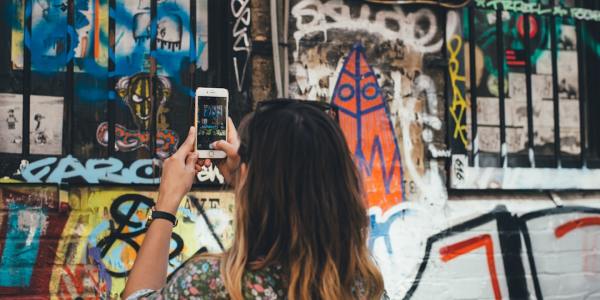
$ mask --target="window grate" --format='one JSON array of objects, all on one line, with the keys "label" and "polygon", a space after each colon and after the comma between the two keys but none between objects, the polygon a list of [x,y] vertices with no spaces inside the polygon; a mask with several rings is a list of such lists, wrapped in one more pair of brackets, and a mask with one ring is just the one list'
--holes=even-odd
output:
[{"label": "window grate", "polygon": [[[600,89],[596,88],[592,80],[600,64],[597,54],[588,49],[594,49],[595,33],[600,23],[591,16],[600,15],[598,3],[559,0],[555,1],[474,1],[462,9],[464,34],[468,45],[464,47],[465,58],[460,70],[466,70],[464,92],[470,110],[462,119],[448,118],[449,146],[453,153],[450,165],[450,187],[457,189],[599,189],[600,184],[594,183],[594,178],[600,178],[599,162],[600,136],[594,128],[600,123],[587,117],[600,108],[594,99],[600,96]],[[457,142],[457,128],[468,130],[468,143]],[[514,2],[523,2],[528,5],[515,6]],[[448,101],[449,110],[455,109]],[[536,8],[526,10],[518,7]]]}]

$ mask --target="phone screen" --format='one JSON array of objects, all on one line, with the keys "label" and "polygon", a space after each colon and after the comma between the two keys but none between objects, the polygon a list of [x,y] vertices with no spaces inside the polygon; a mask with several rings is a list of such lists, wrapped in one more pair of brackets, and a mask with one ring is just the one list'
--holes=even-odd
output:
[{"label": "phone screen", "polygon": [[227,102],[227,97],[212,97],[200,96],[196,98],[198,102],[197,119],[197,149],[202,150],[208,150],[211,143],[220,140],[226,140],[226,126],[227,118],[226,114]]}]

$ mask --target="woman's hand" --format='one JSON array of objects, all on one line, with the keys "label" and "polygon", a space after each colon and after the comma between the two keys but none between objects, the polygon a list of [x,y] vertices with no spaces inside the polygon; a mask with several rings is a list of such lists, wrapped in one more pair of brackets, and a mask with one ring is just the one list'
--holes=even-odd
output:
[{"label": "woman's hand", "polygon": [[227,137],[227,141],[222,140],[215,142],[211,144],[212,148],[216,150],[220,150],[225,152],[227,156],[225,160],[220,161],[217,165],[221,174],[225,177],[226,182],[231,183],[232,177],[234,173],[238,168],[240,164],[241,160],[239,156],[238,151],[240,144],[238,133],[232,120],[228,116]]},{"label": "woman's hand", "polygon": [[175,215],[182,198],[190,191],[196,173],[195,166],[198,160],[198,155],[194,150],[194,146],[196,135],[196,129],[191,126],[188,135],[186,139],[177,152],[163,162],[161,180],[159,190],[159,196],[156,205],[156,210],[168,212]]}]

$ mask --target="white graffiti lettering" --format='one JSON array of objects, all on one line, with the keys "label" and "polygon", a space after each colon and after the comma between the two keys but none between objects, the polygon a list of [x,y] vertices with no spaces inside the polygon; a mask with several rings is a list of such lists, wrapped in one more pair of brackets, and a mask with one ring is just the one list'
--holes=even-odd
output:
[{"label": "white graffiti lettering", "polygon": [[[304,0],[295,5],[291,12],[296,21],[297,30],[293,35],[296,42],[296,48],[294,52],[294,59],[298,61],[298,50],[301,39],[316,33],[323,33],[327,42],[328,31],[334,29],[341,29],[351,31],[363,31],[380,36],[387,40],[401,40],[416,51],[424,53],[438,52],[443,44],[443,39],[437,34],[438,30],[437,18],[430,9],[423,8],[411,13],[405,14],[399,6],[395,6],[393,10],[382,10],[377,12],[374,18],[371,18],[372,12],[369,5],[365,4],[361,6],[359,16],[351,17],[350,8],[340,0],[328,1],[324,3],[318,0]],[[453,30],[452,27],[446,30]]]},{"label": "white graffiti lettering", "polygon": [[75,157],[70,155],[61,159],[54,157],[49,157],[30,163],[22,170],[21,175],[24,180],[29,183],[65,183],[70,180],[81,179],[87,183],[96,184],[102,182],[136,184],[154,184],[159,182],[159,176],[158,167],[160,167],[160,161],[149,159],[143,159],[133,162],[129,167],[125,167],[122,161],[116,158],[98,159],[90,159],[84,165]]},{"label": "white graffiti lettering", "polygon": [[[162,162],[157,159],[140,159],[133,162],[127,167],[120,159],[112,157],[104,159],[90,159],[83,163],[73,156],[70,155],[63,158],[49,157],[29,163],[21,169],[20,173],[21,179],[28,183],[55,183],[59,184],[73,182],[84,182],[90,184],[108,183],[131,184],[158,184],[160,181]],[[201,172],[197,174],[198,180],[202,183],[213,183],[224,184],[224,178],[219,172],[218,167],[212,166],[210,167],[203,167]]]},{"label": "white graffiti lettering", "polygon": [[431,154],[432,157],[435,158],[447,158],[451,157],[451,151],[447,149],[439,149],[435,146],[433,144],[429,144],[428,149]]},{"label": "white graffiti lettering", "polygon": [[215,182],[216,179],[220,184],[221,184],[225,183],[223,175],[219,172],[219,170],[215,165],[211,164],[210,166],[202,166],[201,170],[197,175],[197,179],[201,182]]},{"label": "white graffiti lettering", "polygon": [[242,92],[243,87],[246,75],[247,68],[251,52],[249,30],[251,19],[251,13],[249,5],[248,7],[249,0],[231,0],[231,10],[232,14],[235,19],[235,22],[232,29],[233,43],[233,65],[238,92]]}]

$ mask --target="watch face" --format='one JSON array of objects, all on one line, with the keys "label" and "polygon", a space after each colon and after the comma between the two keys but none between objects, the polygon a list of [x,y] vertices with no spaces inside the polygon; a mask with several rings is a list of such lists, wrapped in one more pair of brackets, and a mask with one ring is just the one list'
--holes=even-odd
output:
[{"label": "watch face", "polygon": [[146,224],[146,226],[149,226],[151,222],[155,219],[163,219],[168,221],[173,224],[173,228],[174,227],[178,224],[178,219],[173,214],[161,211],[156,211],[154,206],[153,208],[152,206],[152,210],[148,216]]},{"label": "watch face", "polygon": [[146,227],[148,227],[151,223],[153,220],[152,216],[152,212],[150,212],[147,217],[146,222]]}]

